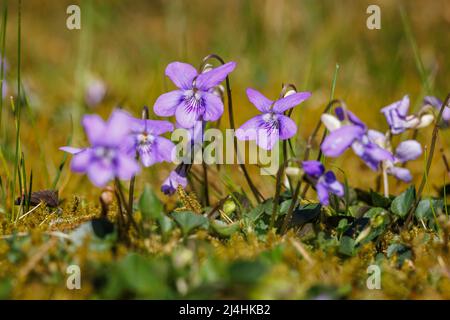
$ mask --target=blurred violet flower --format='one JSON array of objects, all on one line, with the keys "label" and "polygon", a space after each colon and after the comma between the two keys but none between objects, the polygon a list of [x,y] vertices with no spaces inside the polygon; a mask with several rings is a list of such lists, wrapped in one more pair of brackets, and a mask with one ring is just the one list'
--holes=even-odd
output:
[{"label": "blurred violet flower", "polygon": [[[440,111],[443,101],[440,99],[436,97],[432,96],[425,96],[423,102],[424,106],[428,106],[428,105],[433,107],[439,111]],[[449,123],[450,121],[450,107],[448,104],[444,109],[443,113],[442,114],[442,119],[445,121],[443,122]]]},{"label": "blurred violet flower", "polygon": [[317,179],[316,188],[320,203],[324,205],[329,205],[329,194],[332,193],[340,197],[344,196],[344,188],[342,184],[337,180],[335,174],[331,171],[325,171],[323,164],[318,161],[313,160],[309,161],[303,161],[302,164],[304,172],[309,176],[315,179]]},{"label": "blurred violet flower", "polygon": [[9,64],[6,58],[2,58],[1,54],[0,56],[0,61],[3,65],[3,70],[4,74],[9,71]]},{"label": "blurred violet flower", "polygon": [[423,114],[419,112],[420,116],[413,114],[408,115],[408,112],[410,103],[409,96],[405,95],[400,101],[397,101],[381,109],[381,113],[383,113],[388,123],[390,130],[393,135],[399,134],[403,132],[408,129],[416,129],[425,127],[432,123],[434,116],[431,114]]},{"label": "blurred violet flower", "polygon": [[154,104],[154,111],[157,115],[165,117],[175,115],[177,123],[185,128],[192,128],[197,120],[214,121],[219,119],[223,113],[224,108],[222,100],[218,95],[211,92],[211,89],[219,85],[236,66],[236,62],[230,62],[205,72],[199,74],[195,68],[189,64],[178,62],[172,62],[167,67],[165,73],[179,89],[161,95]]},{"label": "blurred violet flower", "polygon": [[92,108],[98,105],[104,99],[106,92],[106,84],[102,81],[99,79],[91,79],[88,83],[86,88],[85,95],[85,101],[88,106]]},{"label": "blurred violet flower", "polygon": [[302,102],[306,100],[311,96],[311,92],[300,92],[290,91],[291,94],[289,94],[280,99],[273,101],[267,98],[259,92],[253,89],[247,88],[247,96],[250,101],[262,114],[256,116],[244,123],[241,127],[236,130],[236,137],[240,140],[255,140],[259,147],[267,150],[271,150],[277,141],[290,139],[297,132],[297,127],[294,121],[284,114],[284,112],[298,105]]},{"label": "blurred violet flower", "polygon": [[117,177],[123,180],[129,180],[139,172],[139,165],[134,157],[126,153],[122,145],[130,133],[131,128],[130,119],[130,115],[123,111],[115,109],[106,123],[97,115],[87,115],[83,117],[82,123],[91,146],[86,148],[62,147],[59,149],[74,155],[71,164],[72,171],[80,173],[86,173],[91,182],[98,187],[103,187],[110,181]]},{"label": "blurred violet flower", "polygon": [[185,146],[183,147],[185,151],[181,159],[181,163],[172,171],[167,179],[163,183],[161,187],[162,192],[167,195],[171,195],[175,193],[176,189],[180,186],[184,189],[187,185],[188,182],[187,177],[192,164],[197,163],[195,158],[199,156],[200,158],[198,163],[202,163],[202,157],[203,135],[206,122],[202,121],[196,121],[193,127],[188,129],[180,127],[177,122],[177,130],[185,130],[187,134],[187,141]]},{"label": "blurred violet flower", "polygon": [[187,179],[187,175],[190,168],[190,165],[182,163],[182,164],[178,165],[175,170],[172,171],[169,176],[163,183],[161,187],[161,191],[165,194],[167,195],[171,195],[175,193],[179,185],[183,188],[186,188],[188,182]]},{"label": "blurred violet flower", "polygon": [[166,132],[173,131],[174,127],[170,122],[158,120],[146,120],[134,118],[130,118],[131,132],[124,143],[125,151],[131,156],[139,155],[139,159],[146,168],[156,163],[165,161],[170,162],[172,159],[172,151],[174,150],[175,146],[171,140],[160,136]]},{"label": "blurred violet flower", "polygon": [[8,85],[6,81],[3,81],[2,88],[2,99],[5,99],[7,95],[8,91]]},{"label": "blurred violet flower", "polygon": [[[8,85],[5,79],[3,79],[2,86],[2,94],[1,98],[4,99],[5,99],[8,93]],[[9,69],[9,65],[6,59],[7,58],[2,58],[1,54],[0,57],[0,62],[3,66],[3,67],[4,76]]]},{"label": "blurred violet flower", "polygon": [[367,132],[368,132],[366,125],[350,111],[346,111],[341,107],[335,108],[336,117],[326,113],[321,116],[321,120],[330,132],[321,145],[321,149],[325,156],[332,157],[337,157],[350,147],[372,170],[377,171],[380,167],[381,162],[387,160],[394,161],[392,153],[378,145],[369,139]]}]

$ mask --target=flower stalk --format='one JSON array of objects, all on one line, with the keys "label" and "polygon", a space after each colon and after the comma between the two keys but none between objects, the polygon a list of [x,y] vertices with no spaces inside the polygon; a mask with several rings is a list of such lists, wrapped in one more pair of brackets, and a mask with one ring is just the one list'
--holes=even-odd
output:
[{"label": "flower stalk", "polygon": [[[286,232],[290,221],[292,218],[293,212],[297,204],[298,198],[300,193],[302,182],[305,176],[303,172],[298,180],[294,190],[294,195],[293,193],[292,201],[289,207],[283,223],[281,231],[284,233]],[[309,160],[310,153],[312,148],[313,142],[316,138],[319,131],[322,125],[322,121],[319,119],[312,133],[308,138],[303,161]],[[322,114],[328,113],[334,105],[339,104],[343,104],[343,101],[339,99],[332,99],[326,106]],[[319,150],[319,160],[322,154]],[[307,190],[305,187],[304,194]],[[301,196],[304,197],[304,195]]]},{"label": "flower stalk", "polygon": [[[278,209],[281,191],[282,183],[281,183],[283,178],[285,169],[288,164],[288,158],[289,158],[288,154],[287,145],[288,140],[283,140],[283,164],[279,168],[277,172],[276,178],[275,193],[270,224],[270,228],[273,228],[275,223]],[[279,99],[284,98],[289,91],[288,90],[290,89],[297,93],[296,85],[290,84],[284,84],[280,93]],[[285,112],[289,118],[292,113],[293,107]],[[292,190],[292,183],[289,177],[288,179],[290,190]]]},{"label": "flower stalk", "polygon": [[[228,74],[225,79],[226,83],[226,88],[227,100],[229,117],[230,129],[235,130],[234,116],[232,98],[230,80]],[[247,170],[245,165],[242,161],[238,161],[241,169],[248,184],[257,202],[260,203],[264,198],[254,184]],[[210,54],[204,58],[201,67],[202,69],[206,63],[211,59],[215,59],[219,61],[223,65],[225,65],[225,61],[217,54]],[[240,158],[240,154],[237,145],[236,138],[234,135],[233,139],[233,143],[234,149],[238,158]]]},{"label": "flower stalk", "polygon": [[405,225],[408,226],[412,221],[414,213],[420,201],[427,179],[431,166],[432,162],[439,130],[440,128],[440,123],[444,110],[448,104],[450,100],[450,93],[448,93],[446,98],[443,102],[440,109],[434,125],[430,147],[429,156],[427,160],[425,171],[422,178],[420,185],[418,189],[416,200],[410,211]]}]

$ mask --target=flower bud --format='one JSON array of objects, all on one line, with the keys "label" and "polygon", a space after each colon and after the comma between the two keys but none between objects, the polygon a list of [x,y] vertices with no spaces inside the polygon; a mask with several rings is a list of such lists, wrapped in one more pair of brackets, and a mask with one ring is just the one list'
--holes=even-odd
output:
[{"label": "flower bud", "polygon": [[327,114],[323,114],[322,113],[321,120],[324,125],[329,131],[333,131],[339,128],[340,128],[341,124],[339,120],[335,117],[331,115]]},{"label": "flower bud", "polygon": [[109,205],[113,202],[114,196],[114,191],[112,187],[108,186],[102,191],[101,196],[100,194],[101,199],[105,205]]},{"label": "flower bud", "polygon": [[284,97],[287,97],[291,95],[296,93],[296,91],[292,89],[290,90],[288,90],[284,95]]},{"label": "flower bud", "polygon": [[416,128],[422,128],[426,127],[431,124],[434,120],[434,115],[432,114],[425,114],[420,117],[420,121]]},{"label": "flower bud", "polygon": [[228,215],[232,213],[236,210],[236,206],[235,202],[231,199],[227,199],[229,200],[226,200],[223,206],[223,209],[224,213]]},{"label": "flower bud", "polygon": [[300,175],[301,173],[301,172],[300,168],[296,167],[286,167],[285,172],[287,176],[290,176],[295,177]]}]

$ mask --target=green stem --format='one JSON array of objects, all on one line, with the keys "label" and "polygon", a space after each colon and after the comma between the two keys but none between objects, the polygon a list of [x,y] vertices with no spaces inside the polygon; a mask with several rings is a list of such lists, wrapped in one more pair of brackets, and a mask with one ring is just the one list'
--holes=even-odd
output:
[{"label": "green stem", "polygon": [[[244,174],[244,176],[254,196],[258,203],[261,203],[261,200],[264,200],[264,198],[252,181],[243,161],[239,161],[240,157],[239,151],[237,147],[236,137],[234,135],[233,139],[233,143],[240,167]],[[233,108],[231,89],[230,80],[228,76],[226,78],[226,87],[228,107],[229,118],[230,124],[230,128],[235,132],[235,126]],[[214,54],[210,54],[203,59],[202,67],[200,69],[206,64],[208,60],[213,59],[217,59],[222,65],[226,62],[218,55]]]},{"label": "green stem", "polygon": [[132,209],[129,203],[127,205],[127,203],[122,187],[118,178],[115,178],[115,182],[117,191],[119,196],[122,203],[125,208],[125,211],[128,217],[128,222],[132,224],[136,231],[139,232],[139,229],[133,217],[133,214]]},{"label": "green stem", "polygon": [[286,161],[283,161],[283,163],[278,170],[276,180],[276,185],[275,194],[273,202],[271,218],[270,223],[270,230],[274,227],[276,219],[276,217],[278,209],[278,204],[280,196],[281,190],[281,186],[282,178],[284,173],[284,169],[286,165]]},{"label": "green stem", "polygon": [[[304,174],[303,173],[297,182],[292,199],[292,201],[289,207],[283,223],[282,230],[284,234],[287,230],[288,226],[293,214],[293,212],[297,204],[299,194],[300,194],[301,185],[304,178]],[[320,118],[316,125],[312,133],[308,139],[303,161],[308,161],[312,147],[313,142],[315,139],[322,125]],[[328,113],[335,104],[341,104],[344,102],[339,99],[334,99],[329,102],[326,106],[322,114]],[[320,150],[319,155],[320,159],[321,152]]]},{"label": "green stem", "polygon": [[204,180],[203,181],[203,185],[205,201],[205,205],[208,206],[210,205],[209,194],[208,175],[208,169],[206,164],[203,160],[202,164]]},{"label": "green stem", "polygon": [[430,148],[429,156],[427,160],[425,171],[422,178],[421,183],[418,190],[416,200],[414,204],[410,210],[408,218],[405,224],[407,227],[411,223],[414,213],[420,201],[427,179],[431,166],[434,153],[439,130],[440,120],[441,122],[443,112],[445,108],[448,104],[450,100],[450,92],[442,104],[437,117],[435,123],[433,130],[431,143]]},{"label": "green stem", "polygon": [[16,220],[15,219],[15,209],[13,204],[15,198],[17,174],[18,170],[19,158],[20,136],[21,110],[21,0],[18,0],[18,43],[17,52],[18,56],[17,69],[17,107],[15,108],[16,124],[17,122],[16,131],[16,143],[15,150],[14,173],[13,177],[12,200],[12,221]]},{"label": "green stem", "polygon": [[2,131],[2,123],[3,103],[3,94],[4,76],[5,48],[6,40],[5,42],[6,37],[7,7],[7,2],[6,0],[4,4],[3,15],[2,23],[1,44],[1,56],[0,77],[0,134]]}]

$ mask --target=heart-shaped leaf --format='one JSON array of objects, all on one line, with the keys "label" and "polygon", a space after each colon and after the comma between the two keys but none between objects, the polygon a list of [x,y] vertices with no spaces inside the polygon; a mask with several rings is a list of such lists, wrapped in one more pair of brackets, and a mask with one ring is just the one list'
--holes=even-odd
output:
[{"label": "heart-shaped leaf", "polygon": [[153,220],[160,219],[163,215],[163,205],[159,199],[148,184],[144,186],[144,190],[141,195],[139,199],[139,208],[144,218],[149,219],[155,219]]},{"label": "heart-shaped leaf", "polygon": [[238,222],[232,223],[233,224],[228,224],[220,220],[212,220],[211,225],[212,229],[221,236],[228,237],[232,235],[234,233],[239,230],[240,226]]},{"label": "heart-shaped leaf", "polygon": [[394,199],[391,204],[391,211],[396,215],[401,217],[405,217],[413,204],[415,199],[415,190],[414,186],[409,186],[408,189]]},{"label": "heart-shaped leaf", "polygon": [[194,213],[189,211],[185,211],[181,212],[173,212],[171,215],[174,219],[181,229],[184,236],[186,236],[192,232],[195,229],[202,226],[207,227],[209,222],[207,218],[199,214]]},{"label": "heart-shaped leaf", "polygon": [[419,219],[428,219],[433,217],[433,210],[436,215],[438,211],[442,210],[444,205],[443,200],[429,199],[424,199],[419,202],[415,212],[415,216]]}]

